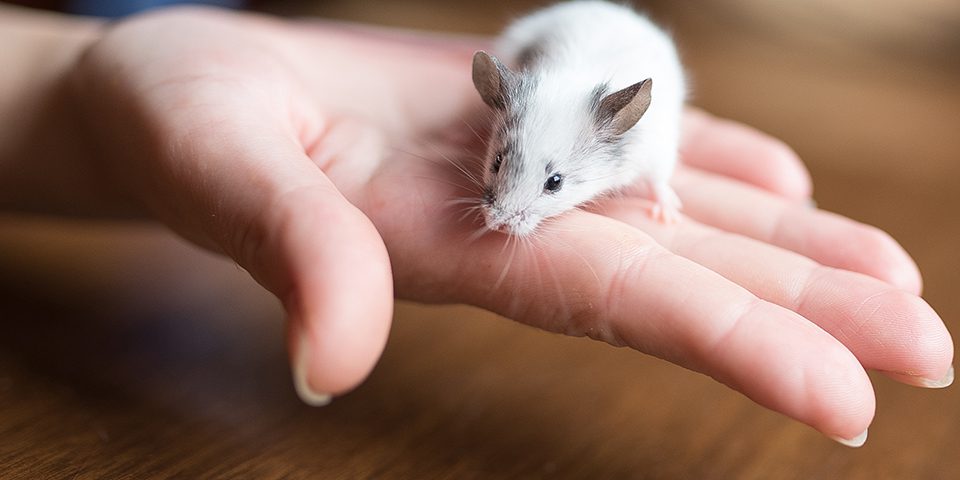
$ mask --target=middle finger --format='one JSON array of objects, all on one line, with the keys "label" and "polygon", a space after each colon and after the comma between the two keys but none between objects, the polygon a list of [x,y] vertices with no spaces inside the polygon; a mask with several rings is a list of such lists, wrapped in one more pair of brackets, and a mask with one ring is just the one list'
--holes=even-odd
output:
[{"label": "middle finger", "polygon": [[953,354],[952,341],[941,319],[922,299],[866,275],[824,266],[802,255],[750,238],[725,232],[687,218],[678,225],[664,225],[649,218],[641,199],[624,198],[601,205],[602,213],[639,228],[652,236],[663,246],[718,273],[749,290],[758,297],[794,311],[823,328],[849,348],[866,368],[890,372],[895,379],[918,386],[946,386],[938,384],[948,374]]}]

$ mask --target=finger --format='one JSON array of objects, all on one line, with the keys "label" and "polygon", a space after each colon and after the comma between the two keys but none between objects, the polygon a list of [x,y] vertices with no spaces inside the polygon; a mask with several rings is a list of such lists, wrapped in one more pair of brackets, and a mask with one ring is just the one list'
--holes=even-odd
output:
[{"label": "finger", "polygon": [[680,159],[686,165],[739,180],[792,200],[805,202],[810,198],[812,187],[809,172],[793,151],[782,142],[745,125],[732,121],[719,119],[700,110],[690,108],[685,113],[683,127],[684,134],[681,146]]},{"label": "finger", "polygon": [[690,220],[674,226],[667,226],[650,219],[636,199],[625,199],[606,204],[603,213],[635,226],[652,235],[661,244],[675,253],[713,270],[761,298],[796,312],[815,323],[832,335],[854,353],[864,367],[891,373],[893,378],[916,386],[942,387],[948,384],[953,356],[953,344],[949,333],[939,316],[920,298],[865,275],[823,266],[801,255],[749,238],[720,231]]},{"label": "finger", "polygon": [[674,185],[684,204],[684,212],[699,221],[722,230],[743,235],[799,253],[824,265],[862,273],[872,276],[911,293],[919,294],[922,288],[921,278],[916,265],[899,244],[883,231],[840,216],[788,201],[764,191],[718,176],[697,172],[691,169],[683,169],[674,176]]},{"label": "finger", "polygon": [[[668,252],[638,230],[608,218],[574,210],[543,229],[548,239],[505,249],[503,236],[492,234],[476,242],[471,255],[458,261],[449,273],[451,281],[466,300],[539,327],[571,335],[585,335],[616,345],[626,345],[707,374],[738,390],[760,404],[800,420],[830,436],[851,439],[865,431],[874,414],[874,399],[871,385],[857,359],[833,337],[795,313],[762,300],[704,267]],[[457,272],[472,272],[468,279]]]},{"label": "finger", "polygon": [[278,280],[272,289],[283,302],[288,314],[288,339],[295,384],[302,399],[311,404],[325,404],[331,395],[338,395],[354,388],[366,378],[381,355],[388,335],[393,305],[391,268],[382,240],[368,219],[336,191],[333,186],[318,179],[317,186],[298,189],[282,196],[253,228],[264,229],[263,242],[255,242],[256,250],[249,255],[261,261],[260,267]]},{"label": "finger", "polygon": [[289,339],[296,385],[302,399],[312,404],[324,404],[328,395],[340,394],[355,387],[366,378],[380,356],[385,344],[392,314],[392,280],[389,260],[379,234],[367,218],[344,198],[324,176],[302,154],[291,149],[289,155],[299,154],[295,162],[304,164],[299,170],[306,185],[298,186],[277,195],[269,205],[251,217],[242,241],[240,258],[255,268],[255,277],[264,278],[264,284],[280,297],[287,309]]},{"label": "finger", "polygon": [[[182,179],[166,185],[153,200],[156,209],[182,232],[194,238],[198,232],[248,270],[253,277],[281,300],[288,314],[288,339],[297,391],[308,404],[320,404],[357,386],[369,373],[384,349],[393,306],[391,269],[382,240],[370,221],[345,199],[306,154],[292,133],[263,126],[283,124],[265,113],[247,124],[242,119],[231,125],[216,124],[216,132],[199,130],[183,146],[170,171],[161,172],[160,177]],[[178,199],[172,212],[169,198]]]}]

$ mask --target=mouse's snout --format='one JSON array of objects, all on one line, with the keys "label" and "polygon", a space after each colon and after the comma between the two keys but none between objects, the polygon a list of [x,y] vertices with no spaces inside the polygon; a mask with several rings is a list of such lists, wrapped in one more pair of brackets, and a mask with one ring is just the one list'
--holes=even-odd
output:
[{"label": "mouse's snout", "polygon": [[491,230],[512,235],[524,236],[530,233],[536,228],[538,221],[531,218],[525,210],[507,211],[497,205],[494,200],[489,203],[485,203],[482,210],[486,227]]},{"label": "mouse's snout", "polygon": [[533,232],[542,218],[534,213],[529,202],[517,197],[516,192],[504,191],[497,185],[487,185],[483,190],[480,204],[483,217],[487,229],[513,235],[524,236]]}]

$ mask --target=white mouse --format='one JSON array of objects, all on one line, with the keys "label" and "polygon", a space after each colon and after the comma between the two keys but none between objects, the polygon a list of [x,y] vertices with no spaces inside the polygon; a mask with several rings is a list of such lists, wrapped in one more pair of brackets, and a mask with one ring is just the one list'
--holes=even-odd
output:
[{"label": "white mouse", "polygon": [[651,213],[657,220],[676,221],[681,202],[668,184],[677,161],[681,117],[686,91],[683,71],[674,45],[669,36],[643,16],[625,6],[599,1],[572,1],[539,10],[514,22],[501,36],[495,48],[500,60],[480,50],[473,58],[473,82],[483,101],[495,111],[484,172],[484,192],[481,205],[487,228],[525,237],[534,231],[543,219],[563,213],[603,194],[636,186],[643,187],[654,204]]}]

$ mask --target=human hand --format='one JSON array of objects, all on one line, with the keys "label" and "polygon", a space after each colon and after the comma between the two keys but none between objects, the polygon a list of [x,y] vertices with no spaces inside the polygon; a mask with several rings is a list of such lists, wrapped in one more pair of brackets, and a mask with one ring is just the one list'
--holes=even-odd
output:
[{"label": "human hand", "polygon": [[895,379],[915,385],[932,384],[948,374],[953,344],[940,318],[918,297],[920,282],[916,267],[899,246],[881,231],[808,207],[809,179],[797,159],[783,145],[746,128],[691,111],[685,124],[684,163],[674,182],[689,218],[672,227],[648,221],[642,199],[626,197],[605,201],[587,211],[573,211],[544,225],[541,235],[523,243],[494,233],[475,237],[476,224],[459,216],[456,200],[473,195],[460,166],[469,170],[482,150],[468,121],[483,110],[469,80],[473,42],[329,25],[283,23],[255,16],[191,9],[153,13],[117,24],[92,46],[75,70],[76,92],[102,153],[91,168],[126,198],[188,239],[229,256],[282,301],[288,314],[289,345],[299,392],[305,400],[319,404],[361,383],[378,359],[388,332],[394,296],[421,301],[470,303],[544,329],[628,346],[709,375],[762,404],[808,424],[830,436],[851,439],[866,430],[874,414],[874,394],[864,368],[888,372]]}]

